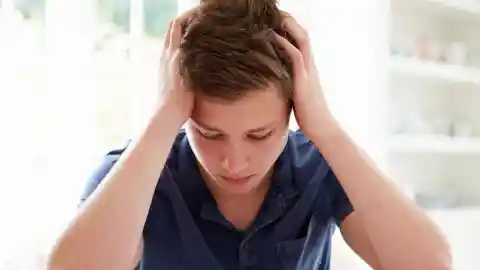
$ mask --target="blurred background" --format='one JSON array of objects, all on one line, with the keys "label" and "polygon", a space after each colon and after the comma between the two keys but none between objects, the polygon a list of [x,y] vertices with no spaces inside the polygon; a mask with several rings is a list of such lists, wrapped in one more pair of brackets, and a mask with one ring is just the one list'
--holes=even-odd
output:
[{"label": "blurred background", "polygon": [[[58,234],[73,216],[86,180],[105,152],[114,147],[122,147],[130,136],[137,131],[148,114],[155,97],[158,58],[167,23],[180,12],[196,4],[196,0],[0,0],[0,138],[2,142],[0,160],[0,270],[43,270],[48,250]],[[480,224],[480,0],[280,0],[280,6],[294,15],[309,30],[323,86],[334,114],[357,142],[366,149],[384,171],[439,224],[452,244],[455,270],[477,270],[479,264]],[[345,244],[340,236],[335,234],[332,269],[369,269]]]}]

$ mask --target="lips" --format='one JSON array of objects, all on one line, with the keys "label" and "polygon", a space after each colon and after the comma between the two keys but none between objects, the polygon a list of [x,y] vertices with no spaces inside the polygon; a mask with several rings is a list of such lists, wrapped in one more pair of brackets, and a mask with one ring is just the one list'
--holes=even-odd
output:
[{"label": "lips", "polygon": [[249,175],[251,176],[245,176],[240,177],[236,176],[234,177],[230,177],[222,176],[222,178],[228,182],[232,183],[241,184],[247,182],[251,179],[253,175]]}]

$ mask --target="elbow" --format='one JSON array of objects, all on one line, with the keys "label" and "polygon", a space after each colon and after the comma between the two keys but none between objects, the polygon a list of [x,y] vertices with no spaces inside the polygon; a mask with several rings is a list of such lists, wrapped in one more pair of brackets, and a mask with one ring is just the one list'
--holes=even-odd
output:
[{"label": "elbow", "polygon": [[54,256],[51,256],[47,259],[46,268],[44,269],[49,270],[70,270],[83,269],[76,265],[68,264],[62,259],[58,257]]},{"label": "elbow", "polygon": [[46,262],[46,270],[73,270],[80,269],[78,265],[75,265],[71,260],[66,258],[70,258],[73,256],[67,256],[64,251],[64,248],[57,244],[55,247],[51,249],[50,253],[48,255]]},{"label": "elbow", "polygon": [[442,234],[442,236],[441,234],[443,244],[441,250],[438,254],[438,260],[439,268],[435,268],[437,269],[444,270],[452,270],[453,268],[453,254],[451,245],[446,236]]},{"label": "elbow", "polygon": [[66,270],[66,268],[59,265],[55,259],[51,257],[49,257],[46,264],[46,270]]},{"label": "elbow", "polygon": [[441,244],[437,243],[436,245],[428,245],[420,247],[420,246],[412,252],[410,252],[411,260],[405,259],[401,265],[401,267],[399,263],[397,268],[391,268],[396,269],[429,270],[453,270],[453,257],[450,245],[443,237]]},{"label": "elbow", "polygon": [[61,267],[56,264],[51,262],[52,261],[49,261],[46,266],[46,270],[66,270],[66,268]]},{"label": "elbow", "polygon": [[443,248],[431,256],[430,255],[430,259],[426,264],[427,267],[420,268],[422,269],[441,270],[452,270],[453,268],[453,258],[451,250],[451,248],[449,245],[445,245]]},{"label": "elbow", "polygon": [[47,259],[46,266],[46,270],[66,270],[67,268],[60,263],[61,259],[60,261],[58,254],[56,253],[58,252],[52,251],[49,255]]},{"label": "elbow", "polygon": [[435,241],[431,242],[436,244],[431,246],[431,252],[427,252],[431,256],[425,256],[425,258],[430,258],[427,264],[428,268],[423,268],[421,269],[444,270],[453,270],[453,257],[452,248],[450,243],[445,234],[439,230]]},{"label": "elbow", "polygon": [[446,251],[442,252],[434,262],[434,267],[428,269],[448,270],[452,270],[453,268],[453,257],[450,249],[448,248]]}]

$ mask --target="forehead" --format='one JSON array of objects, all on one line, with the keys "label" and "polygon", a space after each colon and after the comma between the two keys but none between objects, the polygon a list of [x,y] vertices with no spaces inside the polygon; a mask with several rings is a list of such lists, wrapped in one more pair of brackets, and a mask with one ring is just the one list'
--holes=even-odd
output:
[{"label": "forehead", "polygon": [[270,90],[261,90],[257,91],[252,91],[248,93],[243,97],[235,101],[228,102],[211,99],[198,98],[195,103],[195,107],[192,116],[192,120],[224,130],[237,129],[248,129],[260,127],[278,121],[286,120],[287,112],[287,104],[285,100],[278,91]]}]

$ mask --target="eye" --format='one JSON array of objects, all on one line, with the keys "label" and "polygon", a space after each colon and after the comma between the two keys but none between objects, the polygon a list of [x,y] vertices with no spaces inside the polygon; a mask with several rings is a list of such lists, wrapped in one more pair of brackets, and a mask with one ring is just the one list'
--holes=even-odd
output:
[{"label": "eye", "polygon": [[264,140],[268,138],[273,134],[273,130],[270,130],[269,132],[265,134],[260,134],[262,135],[258,134],[258,135],[249,134],[248,137],[253,140],[260,141]]},{"label": "eye", "polygon": [[205,133],[197,129],[197,133],[203,137],[204,139],[211,140],[216,140],[221,138],[222,134],[218,133],[209,133],[205,132]]}]

